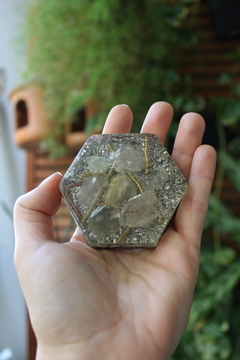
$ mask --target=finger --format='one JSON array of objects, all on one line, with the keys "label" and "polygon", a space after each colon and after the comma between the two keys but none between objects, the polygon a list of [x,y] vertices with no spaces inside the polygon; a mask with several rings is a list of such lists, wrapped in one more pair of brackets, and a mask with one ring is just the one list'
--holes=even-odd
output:
[{"label": "finger", "polygon": [[169,127],[172,119],[173,113],[173,109],[171,105],[165,102],[157,102],[152,105],[147,114],[141,130],[141,132],[146,133],[152,133],[156,135],[158,137],[162,144],[164,144]]},{"label": "finger", "polygon": [[86,242],[85,238],[84,238],[82,230],[77,226],[77,227],[70,241],[71,242],[79,241],[82,242]]},{"label": "finger", "polygon": [[196,151],[193,158],[189,181],[189,186],[177,212],[175,220],[175,230],[183,236],[187,241],[187,242],[192,244],[198,251],[200,247],[200,242],[205,219],[208,209],[208,203],[213,180],[215,172],[216,158],[216,152],[211,146],[205,145],[201,145]]},{"label": "finger", "polygon": [[16,202],[14,210],[15,237],[16,241],[15,252],[22,250],[26,256],[39,248],[42,244],[42,240],[54,240],[54,235],[52,221],[51,217],[57,212],[61,202],[61,195],[58,187],[62,176],[60,173],[55,173],[44,181],[35,189],[19,198]]},{"label": "finger", "polygon": [[178,131],[176,137],[172,154],[172,158],[178,166],[182,172],[186,179],[190,178],[189,177],[193,155],[198,146],[201,144],[205,128],[205,122],[203,118],[199,114],[195,113],[188,113],[183,116],[180,122]]},{"label": "finger", "polygon": [[131,109],[126,105],[116,105],[110,112],[107,118],[105,125],[103,129],[103,134],[122,133],[129,133],[131,130],[133,118],[133,115]]}]

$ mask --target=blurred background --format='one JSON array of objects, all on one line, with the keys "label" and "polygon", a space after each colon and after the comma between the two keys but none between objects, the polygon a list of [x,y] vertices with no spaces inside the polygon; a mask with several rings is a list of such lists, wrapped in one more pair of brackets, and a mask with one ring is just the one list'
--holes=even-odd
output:
[{"label": "blurred background", "polygon": [[[134,115],[133,131],[138,132],[149,107],[154,101],[162,100],[170,102],[174,106],[175,114],[166,145],[170,152],[180,118],[185,112],[194,111],[203,115],[207,124],[203,142],[214,146],[218,153],[218,164],[203,236],[200,273],[188,325],[183,338],[171,360],[240,360],[240,257],[239,252],[240,230],[240,3],[236,0],[136,0],[131,2],[126,0],[57,0],[9,0],[0,4],[0,151],[1,166],[0,187],[0,352],[8,347],[13,351],[9,357],[17,360],[34,359],[36,348],[36,341],[29,321],[13,264],[14,240],[12,218],[13,203],[19,195],[35,187],[47,176],[56,171],[64,173],[88,136],[100,132],[107,115],[112,106],[124,102],[132,108]],[[67,241],[74,230],[74,225],[63,202],[54,219],[55,235],[59,242]]]},{"label": "blurred background", "polygon": [[[24,1],[16,0],[0,1],[0,229],[1,227],[0,236],[0,359],[11,358],[11,351],[3,351],[7,348],[11,349],[14,354],[14,359],[27,359],[27,348],[28,344],[27,335],[28,328],[27,321],[27,313],[15,270],[13,264],[14,235],[13,230],[12,212],[14,203],[17,197],[25,191],[26,175],[26,152],[15,145],[13,141],[14,124],[13,117],[13,113],[8,98],[8,93],[21,81],[20,76],[20,71],[18,67],[19,62],[14,49],[11,44],[18,33],[20,24],[24,16],[24,9],[22,5]],[[21,3],[21,12],[19,7]]]}]

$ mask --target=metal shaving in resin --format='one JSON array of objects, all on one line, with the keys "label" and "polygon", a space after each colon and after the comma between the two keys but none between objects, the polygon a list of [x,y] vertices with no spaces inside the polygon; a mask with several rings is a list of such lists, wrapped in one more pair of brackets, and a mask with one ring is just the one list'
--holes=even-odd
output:
[{"label": "metal shaving in resin", "polygon": [[89,246],[97,248],[154,248],[158,243],[168,224],[187,189],[187,182],[180,171],[156,136],[152,134],[115,134],[111,135],[92,135],[83,146],[61,181],[60,188],[66,203],[76,223],[80,227]]}]

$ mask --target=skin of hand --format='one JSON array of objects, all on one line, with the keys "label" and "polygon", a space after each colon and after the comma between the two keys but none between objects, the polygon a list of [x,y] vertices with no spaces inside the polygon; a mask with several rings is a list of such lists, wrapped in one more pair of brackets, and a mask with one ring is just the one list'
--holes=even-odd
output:
[{"label": "skin of hand", "polygon": [[[62,175],[57,173],[46,179],[35,189],[19,198],[15,206],[15,234],[16,238],[15,263],[38,344],[37,359],[76,360],[101,359],[108,360],[166,360],[170,358],[179,342],[184,331],[188,318],[198,273],[201,237],[205,217],[207,212],[209,196],[215,171],[216,156],[215,151],[211,146],[201,144],[205,123],[201,116],[195,113],[188,113],[182,117],[175,141],[172,157],[188,181],[189,186],[173,220],[155,249],[139,250],[101,250],[90,248],[85,242],[81,232],[77,229],[69,243],[62,244],[55,242],[51,217],[56,213],[60,205],[61,197],[58,187]],[[156,102],[150,109],[143,124],[142,133],[155,133],[163,144],[173,115],[172,107],[164,102]],[[133,117],[130,108],[124,105],[118,105],[111,110],[102,133],[130,133]]]}]

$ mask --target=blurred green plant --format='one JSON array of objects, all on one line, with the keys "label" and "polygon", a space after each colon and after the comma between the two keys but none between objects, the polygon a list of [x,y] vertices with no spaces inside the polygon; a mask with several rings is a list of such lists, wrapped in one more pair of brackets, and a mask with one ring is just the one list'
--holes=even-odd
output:
[{"label": "blurred green plant", "polygon": [[97,0],[93,1],[83,0],[76,1],[72,0],[34,0],[29,5],[23,32],[27,60],[26,79],[41,84],[45,90],[45,100],[50,117],[55,125],[49,137],[44,144],[45,148],[56,151],[56,145],[66,128],[64,124],[72,121],[76,112],[90,101],[94,100],[99,105],[99,115],[88,122],[87,129],[89,133],[101,130],[108,112],[115,104],[126,103],[132,108],[134,115],[134,124],[133,131],[138,131],[149,107],[153,102],[163,99],[170,101],[178,108],[189,103],[189,84],[184,88],[183,83],[189,82],[189,77],[180,76],[174,64],[173,49],[178,48],[178,57],[184,50],[184,46],[189,46],[193,40],[193,34],[191,29],[181,27],[182,22],[190,16],[188,4],[198,4],[199,0],[182,0],[170,2],[166,0],[139,0],[135,1],[119,0]]}]

